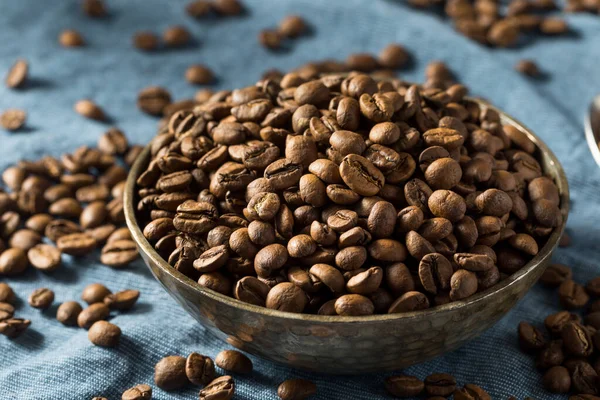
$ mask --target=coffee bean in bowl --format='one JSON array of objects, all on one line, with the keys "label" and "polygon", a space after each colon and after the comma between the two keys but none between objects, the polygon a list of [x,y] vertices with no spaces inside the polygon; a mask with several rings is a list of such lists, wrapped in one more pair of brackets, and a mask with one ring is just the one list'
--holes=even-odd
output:
[{"label": "coffee bean in bowl", "polygon": [[[426,350],[392,354],[347,367],[354,372],[400,368],[457,346],[486,329],[515,303],[540,276],[564,226],[568,207],[566,180],[555,157],[530,131],[486,102],[465,97],[466,89],[450,81],[450,72],[439,62],[427,72],[435,79],[422,86],[398,80],[377,81],[362,72],[313,78],[282,89],[292,77],[258,82],[256,86],[237,89],[216,101],[209,100],[188,111],[177,111],[139,158],[129,178],[125,196],[125,212],[132,235],[153,272],[198,319],[223,338],[229,338],[250,353],[287,361],[290,365],[319,370],[343,364],[338,353],[329,359],[312,354],[312,348],[322,345],[336,349],[349,339],[343,336],[362,327],[355,340],[372,340],[375,348],[381,340]],[[376,335],[375,330],[398,329],[407,324],[410,315],[429,327],[414,336]],[[434,343],[438,335],[450,335],[430,326],[433,320],[438,328],[453,320],[451,343]],[[294,336],[294,352],[286,348],[272,355],[264,349]],[[232,327],[249,323],[251,317],[266,323],[247,332]]]}]

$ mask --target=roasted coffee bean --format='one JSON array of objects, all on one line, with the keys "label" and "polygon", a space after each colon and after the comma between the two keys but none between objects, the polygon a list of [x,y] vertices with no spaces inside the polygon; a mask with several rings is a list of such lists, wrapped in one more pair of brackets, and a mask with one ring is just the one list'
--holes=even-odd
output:
[{"label": "roasted coffee bean", "polygon": [[138,94],[137,105],[143,112],[153,115],[162,115],[163,111],[171,102],[171,95],[166,89],[159,87],[149,87],[144,89]]},{"label": "roasted coffee bean", "polygon": [[27,269],[28,265],[28,260],[26,254],[22,249],[16,248],[9,248],[0,253],[0,275],[17,275],[23,273]]},{"label": "roasted coffee bean", "polygon": [[304,400],[314,395],[317,390],[317,386],[311,381],[303,379],[295,378],[297,379],[289,379],[281,383],[278,388],[277,393],[279,398],[283,400]]},{"label": "roasted coffee bean", "polygon": [[339,297],[335,302],[335,310],[338,315],[347,316],[351,316],[370,315],[374,313],[374,306],[369,298],[359,294],[349,294]]},{"label": "roasted coffee bean", "polygon": [[11,237],[8,243],[9,246],[15,248],[19,248],[25,251],[27,251],[38,244],[43,240],[40,234],[34,231],[27,229],[22,229],[16,231]]},{"label": "roasted coffee bean", "polygon": [[87,118],[101,121],[105,120],[106,116],[102,108],[95,103],[91,100],[87,99],[83,99],[75,103],[74,110],[79,114]]},{"label": "roasted coffee bean", "polygon": [[10,338],[16,338],[22,334],[28,329],[31,324],[31,320],[16,318],[10,318],[0,322],[0,333]]},{"label": "roasted coffee bean", "polygon": [[458,300],[464,299],[474,294],[477,290],[478,286],[478,282],[477,277],[474,273],[464,269],[460,269],[453,274],[451,278],[450,285],[451,289],[450,293],[450,297],[453,301]]},{"label": "roasted coffee bean", "polygon": [[234,293],[235,298],[242,301],[252,304],[261,306],[265,306],[267,296],[271,289],[264,283],[255,277],[247,276],[236,282]]},{"label": "roasted coffee bean", "polygon": [[528,323],[523,321],[524,322],[519,323],[518,329],[519,339],[519,343],[522,349],[526,351],[535,352],[539,351],[545,346],[546,342],[543,334],[540,330]]},{"label": "roasted coffee bean", "polygon": [[424,381],[425,391],[429,396],[435,396],[446,397],[451,395],[455,391],[456,387],[456,382],[455,378],[451,375],[444,373],[435,373],[437,374],[432,374],[426,377]]},{"label": "roasted coffee bean", "polygon": [[81,299],[90,305],[103,302],[106,296],[110,295],[112,293],[107,287],[102,284],[98,283],[92,283],[85,287],[82,292]]},{"label": "roasted coffee bean", "polygon": [[63,31],[59,36],[59,42],[62,46],[67,47],[80,47],[85,45],[85,41],[80,33],[74,30],[69,29]]},{"label": "roasted coffee bean", "polygon": [[415,397],[420,395],[424,391],[425,383],[414,376],[404,375],[397,375],[395,376],[391,376],[385,379],[385,389],[393,396],[403,398]]},{"label": "roasted coffee bean", "polygon": [[387,313],[396,313],[409,312],[421,310],[429,308],[430,303],[426,295],[420,292],[416,291],[408,291],[395,300],[391,305]]},{"label": "roasted coffee bean", "polygon": [[570,309],[575,309],[584,307],[589,301],[589,296],[586,292],[584,287],[578,284],[572,280],[566,280],[559,286],[558,293],[561,302],[565,308]]},{"label": "roasted coffee bean", "polygon": [[553,340],[542,350],[540,352],[537,358],[536,366],[541,369],[547,369],[552,367],[561,365],[564,361],[565,357],[563,350],[563,345],[562,341],[558,340]]},{"label": "roasted coffee bean", "polygon": [[27,117],[27,112],[21,109],[12,108],[14,109],[8,109],[0,114],[0,126],[5,129],[9,131],[16,131],[22,128],[25,124]]},{"label": "roasted coffee bean", "polygon": [[89,328],[88,333],[88,338],[94,345],[102,347],[113,347],[117,346],[120,340],[121,334],[121,329],[117,326],[111,323],[106,321],[101,320],[96,322]]},{"label": "roasted coffee bean", "polygon": [[585,328],[585,327],[577,322],[567,322],[564,326],[561,332],[561,335],[565,349],[569,354],[576,356],[582,356],[587,357],[593,352],[594,348],[591,336]]},{"label": "roasted coffee bean", "polygon": [[116,240],[106,244],[102,249],[100,260],[103,264],[117,268],[125,266],[136,260],[138,256],[138,251],[135,242],[128,240]]},{"label": "roasted coffee bean", "polygon": [[56,244],[58,249],[64,253],[74,256],[81,256],[85,255],[89,253],[95,248],[97,243],[95,239],[89,235],[85,233],[75,233],[62,236],[57,240]]},{"label": "roasted coffee bean", "polygon": [[349,279],[346,285],[347,289],[350,293],[356,294],[367,295],[372,293],[376,291],[379,287],[383,279],[383,270],[379,267],[372,267],[367,270],[356,275]]},{"label": "roasted coffee bean", "polygon": [[265,29],[265,30],[260,31],[258,38],[259,43],[264,47],[268,49],[274,50],[278,49],[281,45],[282,38],[279,32],[272,30]]},{"label": "roasted coffee bean", "polygon": [[569,322],[580,322],[580,317],[567,311],[561,311],[554,314],[547,316],[544,323],[548,331],[552,334],[556,336],[560,335],[564,326]]},{"label": "roasted coffee bean", "polygon": [[4,282],[0,282],[0,302],[12,304],[14,301],[16,296],[15,295],[13,290],[8,284]]},{"label": "roasted coffee bean", "polygon": [[13,89],[21,87],[23,85],[27,78],[29,66],[27,61],[23,59],[18,59],[12,66],[9,71],[5,79],[5,83],[7,87]]},{"label": "roasted coffee bean", "polygon": [[446,290],[450,288],[450,281],[454,273],[451,263],[442,254],[436,253],[431,253],[426,255],[421,259],[418,270],[420,279],[424,289],[433,294],[437,294],[440,291]]},{"label": "roasted coffee bean", "polygon": [[110,309],[123,310],[129,310],[135,305],[141,293],[137,290],[129,289],[112,294],[108,294],[104,297],[103,301]]},{"label": "roasted coffee bean", "polygon": [[215,369],[213,361],[211,358],[197,353],[192,353],[186,358],[185,369],[185,373],[188,379],[192,384],[199,385],[205,385],[211,382],[215,376]]},{"label": "roasted coffee bean", "polygon": [[14,306],[8,303],[4,302],[0,302],[0,321],[3,321],[12,318],[14,315],[14,310],[15,312]]},{"label": "roasted coffee bean", "polygon": [[64,325],[71,326],[76,326],[79,314],[81,313],[83,309],[80,304],[74,301],[68,301],[61,304],[58,308],[56,314],[56,319]]},{"label": "roasted coffee bean", "polygon": [[491,396],[484,390],[480,387],[476,385],[472,384],[465,384],[463,388],[457,389],[454,393],[454,400],[491,400]]},{"label": "roasted coffee bean", "polygon": [[149,385],[145,384],[139,384],[125,391],[122,395],[121,400],[147,400],[152,398],[152,389]]},{"label": "roasted coffee bean", "polygon": [[581,361],[576,364],[571,372],[571,381],[574,391],[583,394],[598,395],[599,393],[598,386],[599,378],[596,372],[590,364],[584,361]]},{"label": "roasted coffee bean", "polygon": [[49,308],[54,300],[54,296],[55,296],[53,291],[47,288],[41,288],[33,291],[29,296],[28,301],[29,305],[35,308],[41,309],[45,309]]},{"label": "roasted coffee bean", "polygon": [[295,312],[299,313],[303,311],[307,303],[307,298],[305,293],[295,285],[289,282],[283,282],[273,287],[268,293],[266,300],[266,307],[282,311]]},{"label": "roasted coffee bean", "polygon": [[199,396],[199,400],[209,400],[216,399],[229,400],[234,397],[235,389],[235,382],[231,376],[222,376],[215,379],[208,384],[200,391]]},{"label": "roasted coffee bean", "polygon": [[155,384],[160,388],[166,391],[176,390],[183,387],[189,383],[186,373],[186,358],[174,355],[162,358],[155,366],[154,379]]},{"label": "roasted coffee bean", "polygon": [[87,307],[80,313],[77,318],[77,325],[82,328],[88,329],[96,322],[108,318],[110,311],[106,305],[102,303],[95,303]]},{"label": "roasted coffee bean", "polygon": [[279,26],[279,32],[286,37],[295,38],[302,35],[306,31],[307,27],[305,21],[301,16],[295,15],[290,15],[285,17],[280,21]]},{"label": "roasted coffee bean", "polygon": [[552,264],[546,268],[540,279],[543,284],[553,287],[557,287],[567,280],[571,280],[572,276],[572,272],[571,268],[565,265],[561,264]]},{"label": "roasted coffee bean", "polygon": [[215,359],[215,365],[229,372],[240,374],[248,374],[252,372],[253,366],[252,361],[246,356],[242,353],[238,351],[234,350],[224,350],[217,355]]}]

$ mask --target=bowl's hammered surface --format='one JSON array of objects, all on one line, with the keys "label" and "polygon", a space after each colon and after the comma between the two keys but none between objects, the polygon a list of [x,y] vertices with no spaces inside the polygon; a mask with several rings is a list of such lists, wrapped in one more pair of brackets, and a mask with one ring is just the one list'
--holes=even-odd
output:
[{"label": "bowl's hammered surface", "polygon": [[125,201],[127,221],[144,259],[156,278],[183,307],[204,326],[217,336],[243,351],[277,362],[304,369],[330,373],[359,373],[397,369],[422,362],[456,348],[485,331],[511,309],[514,305],[541,276],[562,233],[568,212],[568,188],[564,173],[555,157],[540,140],[508,116],[502,115],[504,123],[510,123],[525,131],[540,148],[544,172],[554,178],[561,193],[563,224],[556,229],[538,255],[520,271],[488,290],[462,302],[455,302],[428,310],[413,313],[364,317],[337,317],[291,314],[245,304],[201,287],[169,266],[144,238],[135,219],[133,204],[135,180],[147,165],[149,155],[148,148],[134,167],[129,179]]}]

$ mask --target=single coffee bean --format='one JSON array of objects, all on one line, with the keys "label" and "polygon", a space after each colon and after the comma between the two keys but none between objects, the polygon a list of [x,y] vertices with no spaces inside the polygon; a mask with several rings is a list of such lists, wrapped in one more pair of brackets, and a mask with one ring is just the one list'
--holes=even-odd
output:
[{"label": "single coffee bean", "polygon": [[214,399],[225,400],[229,400],[234,397],[235,389],[235,382],[231,376],[222,376],[215,379],[208,384],[200,391],[199,396],[199,400],[209,400]]},{"label": "single coffee bean", "polygon": [[277,393],[278,397],[283,400],[304,400],[316,394],[317,390],[317,386],[311,381],[298,378],[293,379],[289,379],[281,383],[278,388]]},{"label": "single coffee bean", "polygon": [[163,33],[163,40],[166,46],[171,47],[181,47],[186,46],[190,42],[191,38],[191,34],[187,30],[187,29],[181,26],[173,26],[166,29]]},{"label": "single coffee bean", "polygon": [[198,65],[193,65],[188,68],[185,73],[185,77],[187,81],[193,84],[200,85],[208,84],[212,82],[214,78],[212,71],[207,67],[203,65],[197,64]]},{"label": "single coffee bean", "polygon": [[292,283],[288,282],[284,282],[278,284],[269,291],[266,300],[266,307],[282,311],[295,312],[299,313],[303,311],[307,303],[307,299],[306,295],[302,290]]},{"label": "single coffee bean", "polygon": [[457,389],[454,393],[454,400],[491,400],[491,396],[484,390],[480,387],[476,385],[472,384],[465,384],[463,388]]},{"label": "single coffee bean", "polygon": [[121,329],[117,326],[111,323],[106,321],[101,320],[96,322],[89,328],[88,333],[88,338],[94,345],[104,347],[116,347],[120,341],[121,333]]},{"label": "single coffee bean", "polygon": [[568,309],[575,309],[584,307],[589,301],[589,296],[586,292],[584,287],[578,284],[572,280],[566,280],[560,284],[558,291],[559,298],[564,307]]},{"label": "single coffee bean", "polygon": [[174,355],[165,357],[158,362],[155,366],[154,379],[155,384],[160,388],[166,391],[176,390],[185,386],[189,383],[186,373],[186,358]]},{"label": "single coffee bean", "polygon": [[14,306],[8,303],[4,302],[0,302],[0,321],[6,320],[12,318],[14,315],[14,310],[15,312]]},{"label": "single coffee bean", "polygon": [[541,369],[548,369],[552,367],[561,365],[565,359],[565,355],[563,351],[563,344],[561,340],[553,340],[540,352],[537,358],[536,366]]},{"label": "single coffee bean", "polygon": [[28,300],[29,305],[35,308],[42,309],[47,309],[51,305],[54,300],[54,296],[55,296],[53,291],[47,288],[40,288],[33,291],[29,297]]},{"label": "single coffee bean", "polygon": [[241,374],[248,374],[252,372],[253,366],[251,360],[241,352],[234,350],[224,350],[219,353],[215,359],[215,364],[219,367],[229,372]]},{"label": "single coffee bean", "polygon": [[0,322],[0,333],[10,338],[16,338],[22,334],[28,329],[31,324],[31,320],[16,318],[10,318]]},{"label": "single coffee bean", "polygon": [[528,323],[523,321],[524,322],[519,323],[518,329],[519,339],[519,343],[522,349],[529,352],[536,352],[542,349],[545,345],[546,341],[542,332],[537,328]]},{"label": "single coffee bean", "polygon": [[76,326],[78,317],[83,309],[80,304],[74,301],[68,301],[63,303],[58,307],[56,315],[56,319],[64,325],[69,326]]},{"label": "single coffee bean", "polygon": [[433,294],[437,294],[440,291],[450,289],[450,282],[453,275],[453,269],[451,263],[442,254],[436,253],[430,253],[422,258],[419,265],[419,277],[424,289]]},{"label": "single coffee bean", "polygon": [[166,89],[159,87],[149,87],[144,89],[138,94],[137,103],[138,108],[144,112],[153,115],[162,115],[163,111],[171,102],[171,95]]},{"label": "single coffee bean", "polygon": [[103,264],[117,268],[125,266],[136,260],[139,254],[135,242],[128,240],[116,240],[106,244],[102,249],[100,260]]},{"label": "single coffee bean", "polygon": [[408,291],[395,300],[388,309],[388,313],[396,313],[417,311],[429,308],[430,304],[427,296],[420,292],[416,291]]},{"label": "single coffee bean", "polygon": [[453,301],[460,300],[464,299],[476,293],[478,286],[478,282],[477,277],[474,273],[464,269],[460,269],[453,274],[451,278],[450,285],[451,289],[450,293],[450,297]]},{"label": "single coffee bean", "polygon": [[451,375],[444,373],[435,373],[437,374],[432,374],[426,377],[424,381],[425,391],[429,396],[435,396],[446,397],[451,395],[455,391],[456,387],[456,379]]},{"label": "single coffee bean", "polygon": [[335,302],[335,310],[338,315],[347,316],[352,316],[369,315],[373,314],[374,310],[374,306],[370,299],[362,295],[356,294],[349,294],[339,297]]},{"label": "single coffee bean", "polygon": [[580,318],[578,315],[571,313],[567,311],[561,311],[554,314],[547,316],[544,322],[547,329],[551,334],[559,337],[565,325],[569,322],[580,322]]},{"label": "single coffee bean", "polygon": [[215,369],[213,361],[211,358],[194,352],[187,357],[185,364],[185,373],[189,381],[193,384],[201,386],[209,383],[215,378]]},{"label": "single coffee bean", "polygon": [[90,305],[103,302],[105,297],[111,294],[111,291],[107,287],[102,284],[98,283],[94,283],[85,287],[82,292],[81,299]]},{"label": "single coffee bean", "polygon": [[122,395],[121,400],[147,400],[151,399],[152,395],[152,389],[149,385],[145,384],[139,384],[125,391]]},{"label": "single coffee bean", "polygon": [[572,280],[572,272],[571,268],[565,265],[561,264],[552,264],[546,268],[539,281],[548,286],[557,287],[567,280]]},{"label": "single coffee bean", "polygon": [[9,248],[0,253],[0,275],[17,275],[23,273],[26,269],[28,265],[28,262],[26,254],[22,249],[16,248]]},{"label": "single coffee bean", "polygon": [[79,114],[87,118],[102,121],[106,119],[106,116],[102,108],[95,103],[91,100],[87,99],[83,99],[75,103],[74,110]]},{"label": "single coffee bean", "polygon": [[63,31],[59,36],[59,42],[62,46],[67,47],[80,47],[86,45],[82,35],[78,31],[68,29]]},{"label": "single coffee bean", "polygon": [[77,323],[79,327],[83,328],[88,329],[96,322],[108,318],[110,311],[106,305],[102,303],[94,303],[85,309],[78,315],[77,319]]},{"label": "single coffee bean", "polygon": [[8,243],[10,247],[19,248],[25,251],[29,250],[33,247],[41,243],[42,239],[41,235],[34,231],[27,229],[20,229],[15,232],[11,237]]},{"label": "single coffee bean", "polygon": [[8,284],[4,282],[0,282],[0,302],[12,304],[14,301],[16,296],[15,295],[13,290]]},{"label": "single coffee bean", "polygon": [[278,49],[281,45],[282,38],[280,33],[276,31],[266,29],[259,32],[258,40],[260,44],[264,47],[268,49],[274,50]]},{"label": "single coffee bean", "polygon": [[385,379],[385,387],[388,392],[392,395],[396,397],[406,398],[419,396],[423,391],[425,387],[425,383],[417,378],[413,376],[405,375],[397,375],[395,376],[391,376]]},{"label": "single coffee bean", "polygon": [[24,126],[27,119],[27,114],[25,110],[19,109],[8,109],[0,114],[0,126],[6,130],[11,131],[16,131],[20,129]]},{"label": "single coffee bean", "polygon": [[582,356],[587,357],[593,352],[594,348],[591,336],[585,328],[585,327],[577,322],[567,322],[564,326],[561,332],[561,335],[565,349],[569,354],[576,356]]},{"label": "single coffee bean", "polygon": [[5,79],[5,84],[7,87],[12,89],[19,88],[24,84],[27,78],[29,66],[27,61],[23,59],[18,59],[12,66],[9,71]]},{"label": "single coffee bean", "polygon": [[598,395],[598,384],[599,378],[596,372],[590,364],[584,361],[580,361],[576,363],[571,372],[571,381],[574,391],[583,394],[589,394]]},{"label": "single coffee bean", "polygon": [[251,276],[246,276],[238,281],[235,286],[234,293],[235,298],[242,301],[252,304],[261,306],[265,306],[267,296],[271,289],[264,283],[258,279]]},{"label": "single coffee bean", "polygon": [[133,43],[136,48],[140,50],[149,52],[157,49],[159,45],[159,39],[154,33],[146,31],[141,31],[135,33],[133,37]]},{"label": "single coffee bean", "polygon": [[132,308],[135,304],[139,298],[140,292],[137,290],[132,289],[128,289],[112,294],[108,294],[104,297],[103,301],[110,309],[121,310],[128,310]]}]

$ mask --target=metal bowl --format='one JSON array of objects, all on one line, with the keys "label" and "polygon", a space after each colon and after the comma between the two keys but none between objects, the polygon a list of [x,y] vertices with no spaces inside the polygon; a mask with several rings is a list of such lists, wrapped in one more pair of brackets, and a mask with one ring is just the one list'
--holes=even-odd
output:
[{"label": "metal bowl", "polygon": [[145,262],[155,277],[178,303],[207,329],[221,339],[242,350],[257,356],[293,367],[328,373],[361,373],[399,369],[425,361],[457,348],[491,327],[520,300],[543,273],[563,232],[569,209],[569,192],[566,176],[557,158],[541,140],[519,122],[482,100],[472,99],[481,105],[498,111],[504,124],[510,124],[524,132],[538,147],[544,172],[555,180],[561,197],[562,224],[554,230],[541,250],[526,266],[494,286],[463,301],[459,301],[417,312],[357,317],[325,316],[289,313],[251,305],[203,287],[170,266],[154,249],[143,235],[134,211],[135,181],[149,163],[150,151],[148,146],[138,159],[129,174],[124,199],[127,224]]}]

